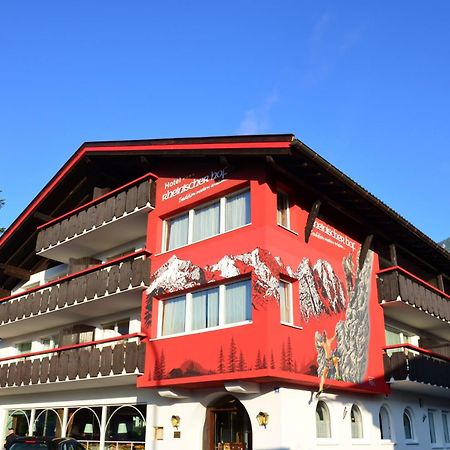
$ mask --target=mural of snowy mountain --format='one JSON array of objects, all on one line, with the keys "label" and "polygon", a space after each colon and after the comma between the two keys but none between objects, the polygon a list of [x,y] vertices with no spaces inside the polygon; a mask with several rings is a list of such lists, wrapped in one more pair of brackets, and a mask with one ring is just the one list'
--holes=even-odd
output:
[{"label": "mural of snowy mountain", "polygon": [[253,294],[252,303],[256,308],[273,298],[279,300],[279,274],[281,270],[293,273],[291,269],[284,266],[280,259],[273,256],[266,250],[257,248],[250,252],[239,255],[226,255],[215,264],[202,268],[189,261],[179,259],[174,255],[152,275],[150,286],[147,290],[147,300],[146,323],[148,327],[151,321],[152,298],[164,294],[173,293],[247,273],[253,272]]},{"label": "mural of snowy mountain", "polygon": [[308,321],[311,316],[317,317],[323,313],[331,314],[344,310],[346,303],[346,298],[341,281],[328,261],[322,260],[318,260],[312,268],[309,258],[304,258],[299,266],[295,275],[298,279],[300,283],[300,309],[304,319]]}]

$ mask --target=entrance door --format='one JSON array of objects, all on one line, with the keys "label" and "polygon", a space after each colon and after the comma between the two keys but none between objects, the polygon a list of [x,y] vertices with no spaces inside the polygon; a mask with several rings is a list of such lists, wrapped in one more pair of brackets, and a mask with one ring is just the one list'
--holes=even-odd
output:
[{"label": "entrance door", "polygon": [[243,405],[235,398],[231,396],[226,396],[208,408],[207,418],[208,450],[252,450],[252,435],[249,417]]}]

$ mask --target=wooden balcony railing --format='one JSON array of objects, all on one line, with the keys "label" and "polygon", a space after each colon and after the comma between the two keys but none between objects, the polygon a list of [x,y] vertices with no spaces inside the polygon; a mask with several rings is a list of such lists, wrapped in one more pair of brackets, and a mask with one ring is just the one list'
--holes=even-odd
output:
[{"label": "wooden balcony railing", "polygon": [[384,361],[385,377],[386,382],[401,381],[411,381],[443,387],[450,388],[450,358],[409,344],[403,344],[385,347]]},{"label": "wooden balcony railing", "polygon": [[417,308],[444,321],[450,322],[450,296],[431,285],[413,275],[400,267],[396,266],[378,271],[378,289],[379,303],[391,302],[400,300]]},{"label": "wooden balcony railing", "polygon": [[15,387],[47,383],[52,383],[80,379],[105,377],[114,375],[133,374],[142,374],[144,369],[145,344],[139,341],[142,335],[136,333],[107,339],[21,355],[0,359],[0,388],[17,386]]},{"label": "wooden balcony railing", "polygon": [[135,212],[146,208],[150,208],[154,206],[155,187],[154,179],[154,175],[148,174],[93,200],[39,227],[39,231],[36,244],[36,251],[41,252],[49,248],[76,236],[97,228]]},{"label": "wooden balcony railing", "polygon": [[38,287],[2,299],[0,305],[0,330],[2,324],[6,324],[78,304],[84,303],[96,298],[104,297],[134,288],[148,286],[150,274],[149,261],[146,257],[149,253],[142,249],[141,251],[130,254],[67,276]]}]

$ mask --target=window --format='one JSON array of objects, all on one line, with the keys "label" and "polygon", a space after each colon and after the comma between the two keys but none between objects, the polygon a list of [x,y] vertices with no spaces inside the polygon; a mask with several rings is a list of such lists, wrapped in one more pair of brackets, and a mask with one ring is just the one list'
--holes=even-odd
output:
[{"label": "window", "polygon": [[405,409],[403,415],[403,421],[404,435],[406,440],[413,440],[414,438],[414,433],[412,421],[412,417],[411,412],[407,409]]},{"label": "window", "polygon": [[235,229],[250,223],[250,194],[248,189],[221,198],[206,205],[201,206],[165,221],[165,242],[163,247],[165,251],[170,250],[195,242]]},{"label": "window", "polygon": [[124,318],[118,320],[102,324],[103,334],[103,338],[115,337],[116,336],[129,334],[129,326],[130,318]]},{"label": "window", "polygon": [[351,415],[350,413],[351,421],[351,434],[353,439],[362,439],[363,437],[363,430],[362,417],[361,412],[358,406],[354,405],[353,405],[351,409]]},{"label": "window", "polygon": [[319,401],[316,408],[316,438],[331,438],[331,431],[329,411],[327,405],[323,401]]},{"label": "window", "polygon": [[22,354],[31,352],[32,344],[31,340],[26,342],[23,342],[16,345],[16,348],[19,354]]},{"label": "window", "polygon": [[434,444],[437,442],[436,438],[435,419],[435,411],[431,410],[428,410],[429,434],[430,432],[430,442]]},{"label": "window", "polygon": [[383,405],[380,409],[379,416],[380,431],[381,439],[391,440],[392,438],[391,429],[390,418],[389,414],[387,410]]},{"label": "window", "polygon": [[290,283],[280,280],[279,285],[280,307],[280,314],[281,322],[291,324],[293,324],[293,319],[292,296],[292,287]]},{"label": "window", "polygon": [[[412,334],[405,331],[400,330],[390,327],[386,327],[385,331],[386,345],[395,345],[407,343],[418,346],[418,336]],[[398,351],[402,351],[399,348]]]},{"label": "window", "polygon": [[289,204],[289,199],[288,195],[282,192],[277,192],[277,222],[278,224],[287,228],[290,228]]},{"label": "window", "polygon": [[160,334],[164,336],[210,328],[251,320],[251,291],[250,280],[244,280],[213,288],[203,290],[162,301],[162,325]]},{"label": "window", "polygon": [[443,429],[444,437],[444,442],[449,445],[450,441],[449,423],[448,418],[450,413],[447,411],[443,411],[442,414]]},{"label": "window", "polygon": [[56,336],[48,336],[40,338],[41,350],[48,350],[57,347],[58,339],[58,337]]}]

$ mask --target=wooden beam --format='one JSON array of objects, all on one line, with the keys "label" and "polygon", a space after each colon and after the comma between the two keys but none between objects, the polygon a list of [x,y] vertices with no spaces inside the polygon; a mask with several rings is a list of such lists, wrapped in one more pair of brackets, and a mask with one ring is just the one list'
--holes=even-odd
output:
[{"label": "wooden beam", "polygon": [[316,219],[320,210],[321,202],[322,201],[319,200],[315,201],[309,213],[307,221],[305,228],[305,242],[308,243],[310,235],[312,231],[313,226]]},{"label": "wooden beam", "polygon": [[2,263],[0,263],[0,269],[3,269],[5,274],[20,279],[24,281],[28,281],[30,277],[31,273],[30,271],[14,266]]},{"label": "wooden beam", "polygon": [[55,218],[51,216],[37,211],[33,213],[33,216],[44,223],[48,222],[54,219]]},{"label": "wooden beam", "polygon": [[397,255],[396,248],[395,244],[390,244],[389,247],[390,260],[393,266],[397,266],[398,264],[397,259]]},{"label": "wooden beam", "polygon": [[369,249],[370,249],[373,240],[374,234],[369,234],[371,235],[367,235],[361,248],[359,258],[359,269],[362,269],[363,266]]},{"label": "wooden beam", "polygon": [[3,288],[0,288],[0,298],[4,298],[7,297],[11,295],[11,291]]},{"label": "wooden beam", "polygon": [[438,274],[437,277],[437,283],[438,287],[441,291],[445,292],[444,288],[445,289],[443,277],[445,275],[441,274]]}]

